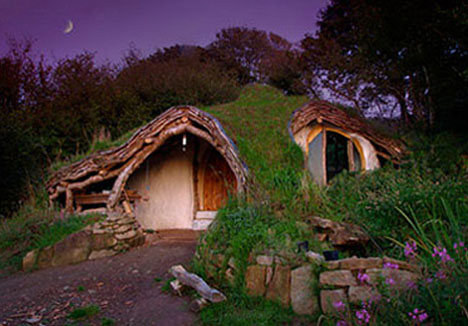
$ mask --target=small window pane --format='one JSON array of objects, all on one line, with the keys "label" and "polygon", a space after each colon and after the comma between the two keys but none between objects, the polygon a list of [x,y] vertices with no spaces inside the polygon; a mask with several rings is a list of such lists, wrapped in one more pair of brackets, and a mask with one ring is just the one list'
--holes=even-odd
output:
[{"label": "small window pane", "polygon": [[322,158],[322,150],[323,134],[321,131],[308,145],[308,168],[314,180],[317,184],[324,185],[324,172]]}]

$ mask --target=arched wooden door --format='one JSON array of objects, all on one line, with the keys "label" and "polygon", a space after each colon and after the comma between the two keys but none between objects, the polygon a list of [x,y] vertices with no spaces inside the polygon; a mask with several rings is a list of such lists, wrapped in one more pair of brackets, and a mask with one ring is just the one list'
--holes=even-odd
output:
[{"label": "arched wooden door", "polygon": [[228,198],[228,193],[236,190],[236,179],[234,174],[225,159],[216,150],[212,150],[207,154],[203,169],[202,178],[202,192],[200,195],[200,210],[209,211],[215,211],[225,204]]}]

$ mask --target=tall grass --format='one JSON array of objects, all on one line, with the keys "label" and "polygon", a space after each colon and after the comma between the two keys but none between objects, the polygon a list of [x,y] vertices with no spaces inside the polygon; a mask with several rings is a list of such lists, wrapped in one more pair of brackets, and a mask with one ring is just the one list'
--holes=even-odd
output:
[{"label": "tall grass", "polygon": [[407,289],[397,291],[390,285],[381,284],[378,288],[381,295],[370,302],[349,307],[351,313],[338,312],[328,321],[328,325],[359,325],[363,324],[360,318],[364,309],[368,317],[367,325],[386,325],[390,326],[405,325],[463,325],[468,324],[468,252],[466,244],[467,237],[466,226],[460,223],[460,218],[456,210],[451,207],[448,200],[441,198],[438,201],[444,210],[423,220],[413,212],[408,214],[399,209],[399,219],[408,225],[409,229],[406,235],[408,240],[404,243],[394,239],[389,239],[397,244],[410,262],[422,266],[422,274],[419,281],[408,285]]},{"label": "tall grass", "polygon": [[22,259],[25,254],[32,249],[41,248],[51,245],[63,239],[68,235],[77,231],[99,220],[101,216],[93,214],[82,216],[62,216],[56,211],[49,209],[42,203],[33,202],[23,205],[15,215],[8,219],[4,219],[0,221],[0,273],[6,273],[13,272],[21,268]]}]

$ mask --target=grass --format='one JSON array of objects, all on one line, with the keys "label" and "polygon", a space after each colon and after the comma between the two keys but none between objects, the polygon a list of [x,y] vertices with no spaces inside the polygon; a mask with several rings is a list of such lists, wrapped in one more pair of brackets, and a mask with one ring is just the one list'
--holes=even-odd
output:
[{"label": "grass", "polygon": [[92,304],[90,305],[79,308],[74,309],[67,317],[70,319],[78,320],[83,319],[91,318],[100,313],[100,307],[97,305]]},{"label": "grass", "polygon": [[50,167],[50,171],[53,172],[60,170],[61,168],[77,162],[97,152],[107,150],[111,148],[120,146],[130,139],[133,134],[137,131],[137,129],[133,129],[121,135],[118,139],[112,140],[96,141],[91,144],[89,149],[86,152],[77,154],[65,160],[58,160],[54,162]]},{"label": "grass", "polygon": [[286,309],[277,303],[269,301],[259,297],[255,298],[249,297],[244,294],[238,294],[234,296],[230,296],[228,301],[212,305],[200,312],[199,325],[214,326],[222,325],[239,326],[252,326],[250,325],[263,326],[290,325],[295,317],[295,315],[291,309]]},{"label": "grass", "polygon": [[[201,240],[192,266],[196,273],[202,276],[220,287],[229,297],[228,302],[207,306],[200,315],[200,325],[273,325],[290,324],[294,318],[292,311],[262,299],[245,296],[243,288],[243,274],[250,251],[261,252],[267,249],[275,254],[295,250],[297,241],[309,240],[311,249],[320,252],[324,248],[313,240],[313,235],[302,222],[303,218],[312,215],[358,224],[367,230],[372,237],[374,246],[369,246],[369,255],[401,255],[401,243],[413,239],[424,249],[423,243],[443,243],[446,247],[452,240],[465,241],[468,233],[468,164],[460,156],[468,152],[467,141],[452,138],[448,135],[408,135],[407,139],[412,153],[398,169],[390,165],[378,170],[359,174],[343,173],[333,179],[329,186],[321,188],[314,185],[303,167],[303,155],[299,147],[293,144],[287,130],[287,123],[292,112],[306,103],[308,98],[300,96],[286,97],[278,90],[268,86],[251,85],[246,87],[235,102],[200,108],[218,118],[228,134],[235,142],[250,172],[248,196],[230,199],[227,205],[219,211],[216,221]],[[62,235],[80,225],[73,217],[63,225],[53,217],[54,213],[37,206],[24,207],[17,217],[3,223],[0,229],[0,263],[20,258],[27,248],[49,244],[59,238],[49,238],[49,230]],[[440,290],[441,296],[435,301],[444,305],[443,313],[450,313],[450,295],[465,288],[466,277],[461,276]],[[237,270],[234,284],[228,285],[222,281],[230,257],[235,259]],[[113,142],[95,143],[85,155],[123,143],[132,135],[132,131]],[[213,254],[221,254],[224,258],[222,269],[208,270]],[[429,302],[431,293],[413,296]],[[393,315],[408,315],[400,307]],[[170,291],[169,280],[161,288]]]},{"label": "grass", "polygon": [[22,258],[28,251],[49,246],[63,239],[70,234],[80,230],[86,226],[99,220],[102,216],[93,214],[82,216],[76,216],[72,215],[62,219],[58,212],[48,209],[43,203],[31,203],[22,207],[12,218],[0,221],[0,270],[4,273],[13,272],[21,268]]},{"label": "grass", "polygon": [[101,326],[114,326],[116,324],[114,320],[110,318],[105,317],[101,319]]},{"label": "grass", "polygon": [[[252,85],[244,89],[237,101],[203,109],[217,117],[238,146],[241,156],[251,171],[249,198],[232,198],[226,207],[220,210],[216,220],[197,248],[197,258],[193,263],[194,270],[222,288],[233,300],[219,306],[215,305],[206,308],[200,318],[201,325],[268,325],[281,323],[268,314],[269,309],[264,302],[242,297],[237,298],[235,294],[243,291],[243,275],[250,251],[259,252],[268,248],[276,253],[287,250],[293,251],[297,241],[310,240],[312,250],[320,252],[322,248],[311,240],[312,236],[301,223],[303,217],[313,215],[352,223],[362,226],[374,238],[368,250],[369,255],[401,257],[402,250],[398,244],[418,236],[402,216],[407,215],[411,221],[418,221],[428,238],[438,242],[440,237],[455,238],[437,231],[434,223],[446,225],[457,221],[458,238],[466,239],[468,232],[468,193],[467,164],[460,159],[462,153],[467,153],[466,142],[443,135],[417,136],[411,134],[407,140],[412,153],[398,170],[390,165],[378,170],[361,174],[343,173],[332,180],[329,186],[321,188],[314,185],[303,168],[303,154],[297,146],[293,145],[287,131],[286,124],[293,110],[303,105],[306,99],[302,97],[286,97],[280,92],[270,87]],[[234,285],[227,285],[223,278],[227,263],[230,257],[235,258],[237,270]],[[215,269],[210,266],[214,254],[221,254],[224,260],[221,268]],[[278,312],[279,316],[288,324],[288,313]],[[254,321],[249,319],[252,314],[258,316]],[[455,218],[448,219],[449,211]],[[458,283],[457,289],[464,288]]]}]

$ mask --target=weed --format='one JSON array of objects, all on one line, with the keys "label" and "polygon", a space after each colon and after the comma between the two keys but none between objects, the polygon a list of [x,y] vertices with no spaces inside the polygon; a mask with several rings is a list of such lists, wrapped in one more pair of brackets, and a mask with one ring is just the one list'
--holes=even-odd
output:
[{"label": "weed", "polygon": [[77,287],[77,292],[84,292],[85,291],[85,287],[80,285],[80,286]]},{"label": "weed", "polygon": [[101,326],[113,326],[115,325],[115,321],[113,319],[105,317],[104,316],[101,320]]},{"label": "weed", "polygon": [[100,307],[97,305],[92,304],[90,305],[79,308],[74,309],[67,317],[74,320],[90,318],[96,315],[100,312]]},{"label": "weed", "polygon": [[165,282],[161,288],[161,291],[166,293],[170,293],[172,290],[172,288],[170,284],[172,281],[176,279],[176,278],[173,277],[169,279],[165,281]]}]

